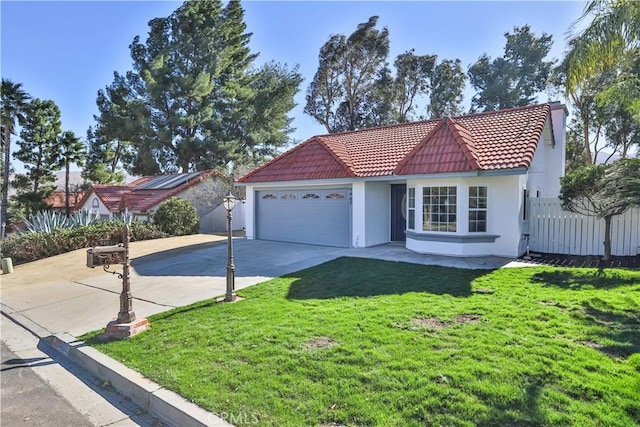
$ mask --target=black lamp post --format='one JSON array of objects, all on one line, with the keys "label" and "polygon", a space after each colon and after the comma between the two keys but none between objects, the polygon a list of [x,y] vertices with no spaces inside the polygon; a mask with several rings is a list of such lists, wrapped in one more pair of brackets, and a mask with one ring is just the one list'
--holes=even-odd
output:
[{"label": "black lamp post", "polygon": [[226,281],[226,287],[225,302],[231,302],[235,300],[235,294],[234,290],[235,286],[235,268],[233,254],[232,225],[232,211],[238,199],[229,190],[228,194],[223,197],[223,207],[227,210],[228,244],[228,257]]}]

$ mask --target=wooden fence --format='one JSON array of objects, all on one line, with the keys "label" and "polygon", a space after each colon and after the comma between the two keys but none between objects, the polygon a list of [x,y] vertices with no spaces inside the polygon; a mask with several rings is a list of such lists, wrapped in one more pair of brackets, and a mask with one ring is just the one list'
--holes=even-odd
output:
[{"label": "wooden fence", "polygon": [[[530,237],[529,245],[532,252],[574,255],[604,255],[604,235],[605,225],[604,220],[600,218],[563,211],[560,202],[557,198],[530,198],[530,204],[529,229]],[[625,214],[613,217],[611,226],[612,248],[612,255],[625,256],[634,256],[640,254],[640,208],[629,209]]]}]

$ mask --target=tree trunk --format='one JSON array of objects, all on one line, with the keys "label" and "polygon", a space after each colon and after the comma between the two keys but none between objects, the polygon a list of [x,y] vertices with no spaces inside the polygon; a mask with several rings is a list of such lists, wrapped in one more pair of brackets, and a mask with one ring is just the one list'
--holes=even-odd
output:
[{"label": "tree trunk", "polygon": [[582,114],[583,125],[585,142],[585,151],[587,159],[589,164],[595,164],[595,160],[592,156],[589,137],[589,119],[587,115],[586,114]]},{"label": "tree trunk", "polygon": [[9,181],[10,163],[10,136],[9,125],[4,126],[4,135],[2,135],[4,148],[4,163],[3,167],[2,198],[0,210],[0,227],[2,227],[2,238],[4,238],[4,234],[6,231],[7,214],[8,194]]},{"label": "tree trunk", "polygon": [[66,161],[65,182],[65,208],[66,216],[67,218],[71,216],[70,204],[69,202],[70,196],[69,185],[70,165],[69,161]]},{"label": "tree trunk", "polygon": [[612,216],[604,216],[605,224],[605,230],[604,251],[604,255],[603,260],[608,261],[611,259],[611,224]]}]

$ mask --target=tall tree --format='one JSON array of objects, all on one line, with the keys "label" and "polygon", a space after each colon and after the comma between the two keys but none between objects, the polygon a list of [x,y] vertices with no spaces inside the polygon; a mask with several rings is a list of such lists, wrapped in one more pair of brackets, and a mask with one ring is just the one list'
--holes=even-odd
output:
[{"label": "tall tree", "polygon": [[[123,165],[132,163],[135,157],[133,146],[136,142],[140,158],[145,153],[140,136],[145,136],[145,125],[146,121],[145,110],[140,100],[131,97],[130,84],[134,78],[130,72],[125,77],[116,72],[112,83],[103,90],[99,90],[96,102],[99,113],[95,118],[96,124],[88,129],[86,138],[88,149],[87,160],[82,175],[85,179],[97,184],[121,184],[124,180],[124,175]],[[158,165],[154,162],[149,162],[151,166]],[[155,174],[158,170],[152,171],[149,175]]]},{"label": "tall tree", "polygon": [[2,142],[2,161],[3,179],[1,189],[2,193],[2,197],[0,209],[0,227],[8,222],[7,214],[8,196],[9,178],[11,167],[11,135],[15,133],[16,124],[23,124],[25,119],[24,111],[30,97],[22,88],[22,83],[15,83],[10,80],[3,78],[1,82],[1,103],[0,107],[1,113],[0,121]]},{"label": "tall tree", "polygon": [[[251,113],[262,96],[260,82],[265,83],[271,80],[251,67],[257,55],[251,53],[248,45],[251,34],[246,32],[243,10],[238,0],[230,0],[224,7],[221,0],[187,1],[168,17],[150,20],[149,36],[144,43],[136,36],[130,47],[134,69],[124,75],[115,74],[114,83],[98,94],[99,115],[94,131],[101,143],[92,145],[90,151],[102,147],[113,155],[121,150],[122,156],[118,157],[130,172],[140,174],[194,170],[211,164],[223,165],[249,155],[268,141],[272,149],[288,144],[289,121],[287,115],[294,106],[290,88],[300,82],[299,72],[280,67],[278,77],[287,80],[281,85],[288,90],[273,90],[269,94],[278,107],[267,111],[271,114],[267,121]],[[277,69],[264,67],[260,70],[273,76]],[[266,138],[259,141],[253,137],[258,134]],[[274,130],[273,122],[284,125]],[[92,153],[89,158],[100,157]]]},{"label": "tall tree", "polygon": [[596,73],[583,75],[581,79],[571,83],[572,63],[578,53],[579,39],[574,39],[569,42],[570,47],[561,64],[556,68],[553,81],[567,96],[583,133],[581,140],[584,144],[585,161],[592,164],[603,161],[603,157],[597,155],[606,149],[612,157],[626,157],[633,153],[633,146],[640,148],[640,139],[637,135],[640,131],[640,110],[635,111],[634,105],[640,102],[640,49],[636,49],[634,55],[630,55],[607,68],[599,67]]},{"label": "tall tree", "polygon": [[[637,58],[640,45],[640,2],[632,0],[591,0],[587,4],[581,17],[574,25],[574,29],[582,22],[589,21],[585,28],[576,34],[573,42],[574,46],[569,59],[567,86],[567,92],[571,93],[578,88],[582,81],[598,75],[607,70],[618,68],[620,64]],[[640,115],[640,84],[632,87],[634,95],[633,100],[628,106],[636,115]],[[628,96],[628,90],[623,89],[616,92],[623,97]]]},{"label": "tall tree", "polygon": [[463,93],[466,83],[467,77],[463,70],[460,59],[454,60],[444,60],[435,67],[432,79],[432,88],[428,110],[431,118],[437,118],[446,116],[451,117],[459,115],[463,112],[462,107]]},{"label": "tall tree", "polygon": [[80,167],[83,166],[83,163],[86,157],[86,148],[83,142],[70,131],[65,131],[58,137],[59,159],[59,165],[65,169],[65,181],[64,185],[65,191],[65,212],[67,217],[71,216],[70,201],[70,168],[71,164],[75,164]]},{"label": "tall tree", "polygon": [[611,259],[611,222],[613,217],[622,214],[634,206],[640,206],[640,159],[622,159],[610,165],[591,165],[578,168],[561,178],[561,189],[560,198],[563,208],[572,212],[603,218],[605,222],[604,260]]},{"label": "tall tree", "polygon": [[396,69],[395,88],[395,109],[398,122],[408,122],[418,96],[428,93],[431,87],[431,82],[437,58],[437,55],[415,55],[412,50],[399,55],[393,63]]},{"label": "tall tree", "polygon": [[423,101],[428,104],[429,96],[433,96],[433,104],[428,110],[431,114],[439,115],[459,110],[466,77],[462,73],[459,60],[452,61],[444,60],[437,66],[437,55],[417,55],[413,49],[406,51],[395,58],[392,71],[388,66],[387,59],[389,52],[389,33],[387,28],[377,29],[378,16],[371,16],[367,22],[359,24],[357,28],[350,36],[332,35],[320,50],[318,69],[307,90],[305,113],[311,116],[329,132],[337,132],[409,121],[418,118],[418,104]]},{"label": "tall tree", "polygon": [[107,140],[102,134],[101,130],[98,126],[95,128],[89,128],[86,139],[87,143],[87,154],[84,167],[82,173],[84,180],[97,184],[120,184],[124,183],[125,172],[122,168],[122,162],[124,147],[128,144],[126,141],[114,140]]},{"label": "tall tree", "polygon": [[[268,62],[258,69],[251,72],[249,88],[252,92],[251,101],[235,113],[237,120],[232,129],[223,130],[227,138],[219,144],[213,145],[204,145],[202,154],[195,163],[196,169],[219,169],[227,164],[219,162],[219,158],[225,158],[231,161],[231,166],[250,163],[258,165],[263,163],[265,159],[275,156],[278,148],[289,141],[288,135],[294,130],[291,126],[292,118],[287,115],[295,106],[294,97],[298,91],[302,78],[298,71],[298,67],[290,68],[285,65],[273,62]],[[241,119],[243,116],[252,118],[248,120]]]},{"label": "tall tree", "polygon": [[378,17],[373,15],[367,22],[359,24],[356,30],[348,37],[339,34],[333,35],[322,47],[319,54],[319,68],[307,90],[307,100],[304,111],[326,127],[328,132],[353,130],[364,127],[367,105],[363,102],[369,92],[374,91],[377,80],[384,71],[389,50],[388,28],[376,29]]},{"label": "tall tree", "polygon": [[490,111],[513,107],[529,105],[535,100],[535,96],[546,88],[554,61],[545,60],[552,46],[552,36],[545,33],[538,37],[532,32],[530,26],[526,25],[522,27],[515,27],[511,33],[505,33],[506,40],[504,55],[493,60],[485,53],[470,67],[468,72],[471,85],[475,88],[476,93],[472,99],[472,111]]},{"label": "tall tree", "polygon": [[50,184],[55,181],[54,173],[59,165],[60,150],[58,144],[58,138],[61,131],[60,111],[55,103],[49,100],[41,100],[36,97],[25,109],[25,120],[20,133],[19,150],[12,156],[24,163],[25,173],[16,175],[17,187],[21,189],[16,198],[26,208],[27,218],[32,212],[46,208],[45,200],[54,188]]}]

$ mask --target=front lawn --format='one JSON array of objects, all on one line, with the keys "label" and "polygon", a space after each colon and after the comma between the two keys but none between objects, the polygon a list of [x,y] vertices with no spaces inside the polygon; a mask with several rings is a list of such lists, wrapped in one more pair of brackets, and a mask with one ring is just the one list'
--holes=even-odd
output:
[{"label": "front lawn", "polygon": [[640,424],[640,296],[640,271],[616,270],[533,268],[474,271],[352,258],[343,258],[239,291],[244,300],[230,305],[204,302],[151,317],[152,329],[126,342],[90,343],[105,353],[203,407],[239,425],[302,426],[362,425],[401,426],[448,425],[587,425],[627,426]]}]

